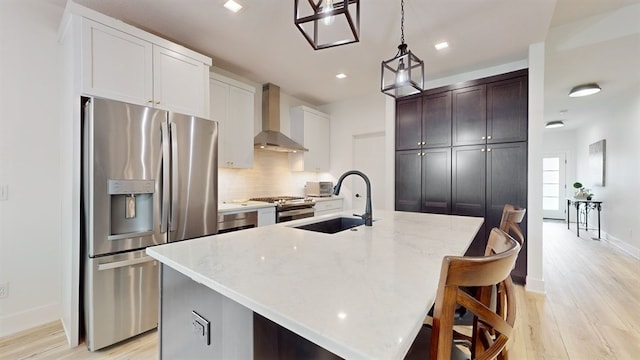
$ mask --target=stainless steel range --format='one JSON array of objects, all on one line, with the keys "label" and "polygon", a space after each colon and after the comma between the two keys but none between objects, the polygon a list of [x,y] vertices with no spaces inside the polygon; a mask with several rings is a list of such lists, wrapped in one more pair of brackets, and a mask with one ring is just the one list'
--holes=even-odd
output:
[{"label": "stainless steel range", "polygon": [[262,197],[249,199],[252,201],[259,201],[271,203],[276,203],[276,222],[283,222],[310,217],[314,217],[315,209],[314,207],[315,203],[312,198],[295,196],[278,196],[274,197]]}]

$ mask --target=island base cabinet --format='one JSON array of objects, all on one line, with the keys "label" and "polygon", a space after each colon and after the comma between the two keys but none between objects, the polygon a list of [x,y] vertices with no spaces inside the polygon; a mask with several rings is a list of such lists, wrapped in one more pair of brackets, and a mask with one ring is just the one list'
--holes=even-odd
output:
[{"label": "island base cabinet", "polygon": [[323,360],[336,360],[342,358],[275,323],[259,315],[254,313],[254,359],[260,359],[269,360],[273,359],[286,360],[310,359]]},{"label": "island base cabinet", "polygon": [[[160,359],[253,359],[253,312],[245,307],[179,273],[166,265],[161,265],[161,308],[159,328],[160,346]],[[202,327],[195,323],[194,311],[201,317],[209,322],[208,337],[208,343]]]}]

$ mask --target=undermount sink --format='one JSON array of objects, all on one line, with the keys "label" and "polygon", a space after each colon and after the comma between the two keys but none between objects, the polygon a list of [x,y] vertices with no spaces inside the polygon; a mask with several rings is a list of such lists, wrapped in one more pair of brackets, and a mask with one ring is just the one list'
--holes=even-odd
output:
[{"label": "undermount sink", "polygon": [[359,226],[364,224],[364,220],[360,218],[342,217],[326,220],[299,226],[294,227],[300,229],[330,234],[332,234],[349,229]]}]

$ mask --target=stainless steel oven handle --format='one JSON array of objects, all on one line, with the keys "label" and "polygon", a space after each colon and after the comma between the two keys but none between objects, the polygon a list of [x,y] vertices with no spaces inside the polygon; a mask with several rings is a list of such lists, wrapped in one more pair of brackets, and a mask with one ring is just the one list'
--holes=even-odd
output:
[{"label": "stainless steel oven handle", "polygon": [[155,261],[155,259],[149,256],[143,256],[143,257],[131,259],[120,261],[106,263],[98,265],[98,271],[108,270],[118,268],[134,265]]},{"label": "stainless steel oven handle", "polygon": [[290,210],[278,212],[278,217],[292,216],[306,214],[313,214],[315,211],[313,207],[309,207],[309,208]]}]

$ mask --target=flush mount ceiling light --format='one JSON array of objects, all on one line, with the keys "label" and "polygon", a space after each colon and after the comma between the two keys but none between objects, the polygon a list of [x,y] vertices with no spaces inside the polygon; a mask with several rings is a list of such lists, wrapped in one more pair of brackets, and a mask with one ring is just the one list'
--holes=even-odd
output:
[{"label": "flush mount ceiling light", "polygon": [[559,128],[564,126],[564,122],[559,120],[557,121],[551,121],[546,123],[545,128],[551,129],[552,128]]},{"label": "flush mount ceiling light", "polygon": [[393,58],[382,62],[381,71],[381,91],[386,94],[395,98],[418,93],[423,90],[424,82],[424,63],[408,49],[408,47],[404,40],[404,0],[401,0],[401,43],[398,47],[398,51]]},{"label": "flush mount ceiling light", "polygon": [[571,89],[571,90],[569,94],[570,97],[579,97],[591,95],[600,92],[601,90],[600,86],[596,83],[588,83],[590,84],[585,84],[577,86]]},{"label": "flush mount ceiling light", "polygon": [[294,22],[311,46],[316,50],[353,43],[359,41],[360,9],[360,0],[295,0],[294,5]]},{"label": "flush mount ceiling light", "polygon": [[340,73],[336,75],[336,78],[341,79],[343,79],[347,77],[347,75],[343,73]]}]

